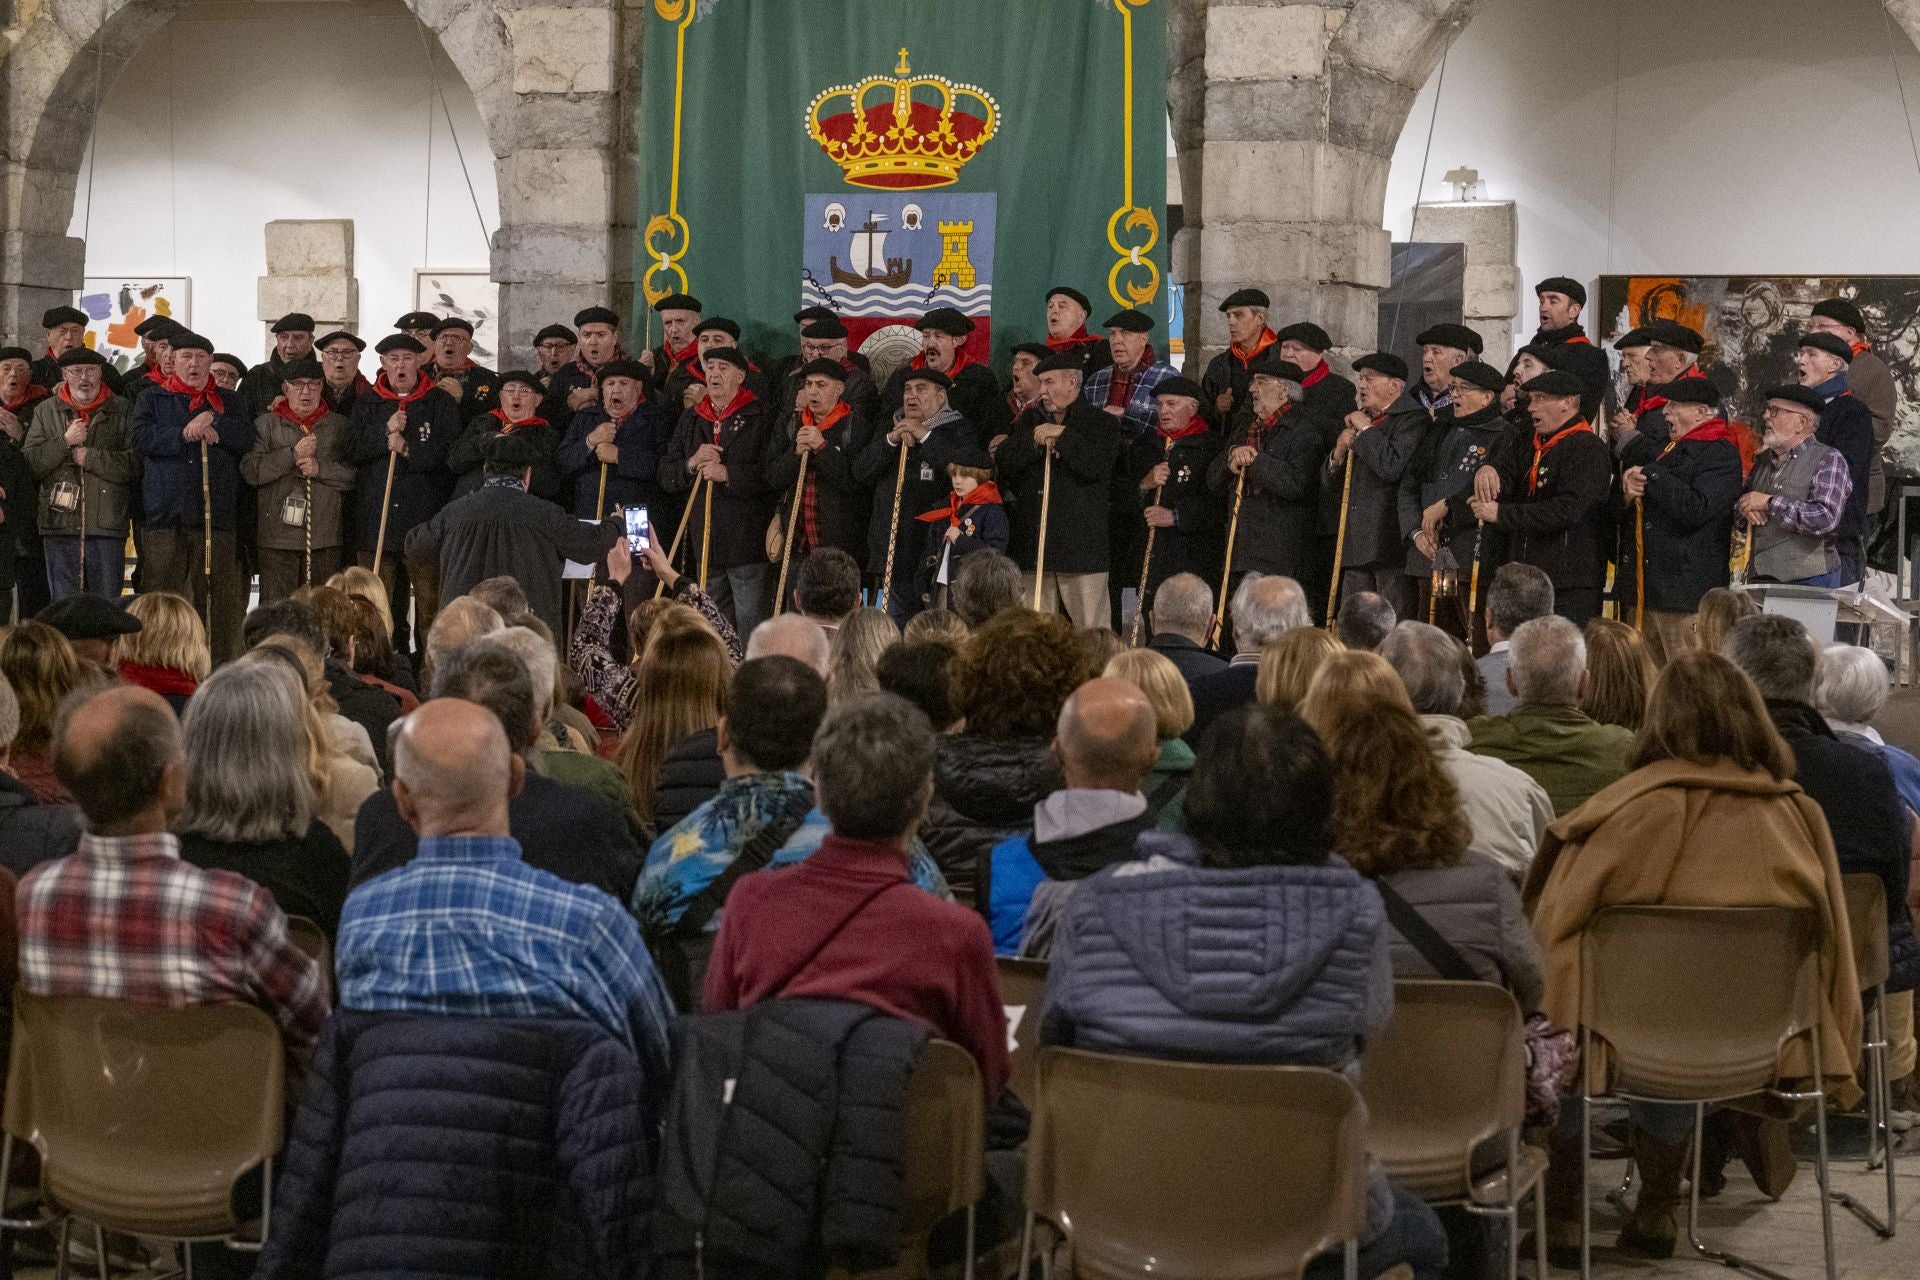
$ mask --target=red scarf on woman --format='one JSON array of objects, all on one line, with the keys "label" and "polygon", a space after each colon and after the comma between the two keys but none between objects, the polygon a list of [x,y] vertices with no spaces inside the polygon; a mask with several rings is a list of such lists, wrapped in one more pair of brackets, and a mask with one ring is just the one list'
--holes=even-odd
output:
[{"label": "red scarf on woman", "polygon": [[198,688],[198,680],[189,673],[178,669],[139,664],[124,661],[118,664],[117,673],[122,681],[164,695],[192,696]]},{"label": "red scarf on woman", "polygon": [[158,384],[161,390],[169,393],[186,395],[189,399],[187,408],[190,413],[209,406],[215,413],[224,413],[224,403],[217,386],[210,377],[203,387],[196,389],[185,383],[175,374],[170,374]]}]

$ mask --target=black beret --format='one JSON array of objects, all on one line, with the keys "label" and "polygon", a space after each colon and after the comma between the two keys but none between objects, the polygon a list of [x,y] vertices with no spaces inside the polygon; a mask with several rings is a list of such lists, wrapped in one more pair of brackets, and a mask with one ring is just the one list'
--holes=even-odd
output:
[{"label": "black beret", "polygon": [[1833,298],[1820,301],[1812,309],[1812,315],[1830,319],[1853,329],[1864,336],[1866,329],[1865,317],[1856,304],[1846,299]]},{"label": "black beret", "polygon": [[1270,346],[1266,351],[1249,364],[1247,371],[1251,377],[1265,376],[1298,383],[1303,382],[1307,373],[1297,365],[1281,359]]},{"label": "black beret", "polygon": [[63,369],[81,365],[107,366],[108,362],[100,353],[84,346],[77,346],[64,353],[57,359],[56,364]]},{"label": "black beret", "polygon": [[1667,319],[1663,319],[1646,326],[1646,332],[1651,342],[1698,354],[1705,345],[1704,337],[1696,330]]},{"label": "black beret", "polygon": [[163,341],[173,344],[179,336],[191,332],[170,317],[158,316],[145,323],[146,332],[140,335],[152,341]]},{"label": "black beret", "polygon": [[1782,400],[1794,403],[1817,415],[1825,409],[1825,401],[1810,388],[1796,384],[1784,384],[1768,388],[1763,395],[1766,400]]},{"label": "black beret", "polygon": [[836,317],[830,316],[810,323],[801,330],[801,338],[811,340],[835,340],[849,338],[849,332],[841,321]]},{"label": "black beret", "polygon": [[534,374],[524,370],[514,370],[500,374],[496,388],[497,391],[502,391],[509,385],[522,385],[543,396],[545,389]]},{"label": "black beret", "polygon": [[847,381],[848,375],[846,370],[839,361],[823,357],[806,362],[800,367],[799,372],[803,380],[816,376],[825,377],[843,384]]},{"label": "black beret", "polygon": [[1371,370],[1386,376],[1404,381],[1409,377],[1409,370],[1405,361],[1399,356],[1389,352],[1376,352],[1361,356],[1353,362],[1353,367],[1356,372]]},{"label": "black beret", "polygon": [[71,306],[59,306],[50,309],[43,313],[41,324],[43,328],[50,329],[69,324],[78,324],[86,327],[90,322],[90,318],[83,312]]},{"label": "black beret", "polygon": [[1633,327],[1615,339],[1613,344],[1616,350],[1643,348],[1651,344],[1652,338],[1648,330],[1643,327]]},{"label": "black beret", "polygon": [[34,618],[58,631],[70,640],[95,639],[138,633],[144,628],[139,619],[127,613],[114,602],[94,593],[85,591],[75,593],[41,610]]},{"label": "black beret", "polygon": [[812,305],[803,308],[794,314],[793,320],[796,325],[805,326],[813,322],[828,320],[837,320],[837,314],[831,308],[821,305]]},{"label": "black beret", "polygon": [[1023,342],[1015,345],[1011,350],[1010,355],[1028,354],[1032,356],[1038,361],[1045,360],[1053,354],[1052,349],[1040,342]]},{"label": "black beret", "polygon": [[445,317],[432,327],[431,336],[438,337],[441,333],[451,330],[461,330],[470,335],[474,332],[474,325],[469,321],[460,317]]},{"label": "black beret", "polygon": [[176,323],[168,316],[160,314],[150,316],[135,327],[135,333],[137,337],[146,338],[152,337],[157,331],[169,325]]},{"label": "black beret", "polygon": [[693,332],[696,336],[705,333],[715,331],[723,332],[737,342],[740,335],[740,327],[738,323],[728,318],[719,316],[703,320],[693,328]]},{"label": "black beret", "polygon": [[407,333],[395,333],[380,340],[375,347],[376,353],[383,356],[394,351],[407,351],[416,354],[424,354],[426,350],[424,345]]},{"label": "black beret", "polygon": [[949,466],[991,472],[994,467],[994,459],[987,449],[979,445],[961,444],[950,451],[948,462]]},{"label": "black beret", "polygon": [[952,384],[951,379],[943,372],[927,367],[908,367],[905,371],[903,382],[921,381],[926,382],[945,390],[950,389]]},{"label": "black beret", "polygon": [[1266,293],[1256,288],[1242,288],[1231,293],[1219,304],[1218,311],[1223,312],[1235,307],[1270,308],[1270,299]]},{"label": "black beret", "polygon": [[1330,336],[1323,328],[1311,322],[1297,322],[1280,329],[1276,335],[1276,343],[1291,341],[1296,342],[1318,353],[1323,353],[1331,348],[1334,344]]},{"label": "black beret", "polygon": [[1480,389],[1496,393],[1500,392],[1505,386],[1504,374],[1497,368],[1479,360],[1468,360],[1455,365],[1450,372],[1452,377]]},{"label": "black beret", "polygon": [[735,347],[728,346],[714,348],[702,353],[701,358],[703,366],[714,361],[731,364],[744,372],[750,371],[750,364],[745,354]]},{"label": "black beret", "polygon": [[248,371],[249,367],[243,359],[229,353],[214,352],[210,363],[225,364],[239,372],[240,376],[244,377]]},{"label": "black beret", "polygon": [[1085,375],[1086,363],[1084,354],[1077,350],[1067,350],[1056,352],[1051,352],[1035,366],[1035,374],[1053,371],[1071,371]]},{"label": "black beret", "polygon": [[922,331],[932,330],[956,337],[963,338],[973,331],[975,325],[973,320],[956,309],[949,307],[940,307],[927,312],[914,327]]},{"label": "black beret", "polygon": [[625,378],[638,382],[645,382],[649,380],[649,373],[645,366],[634,360],[613,360],[596,370],[596,380],[602,384],[610,378]]},{"label": "black beret", "polygon": [[199,334],[183,330],[169,338],[170,344],[175,351],[191,350],[204,352],[211,356],[214,350],[211,340]]},{"label": "black beret", "polygon": [[1556,276],[1541,281],[1535,288],[1536,295],[1551,292],[1564,294],[1576,303],[1584,307],[1587,301],[1587,293],[1583,285],[1570,277]]},{"label": "black beret", "polygon": [[0,347],[0,364],[10,360],[16,360],[31,364],[34,358],[29,350],[23,347],[13,346]]},{"label": "black beret", "polygon": [[1155,325],[1152,318],[1135,309],[1125,309],[1111,316],[1104,322],[1102,327],[1109,330],[1118,329],[1126,332],[1151,333]]},{"label": "black beret", "polygon": [[1693,378],[1689,377],[1674,381],[1658,388],[1656,394],[1663,395],[1669,402],[1695,404],[1710,407],[1718,407],[1722,396],[1717,386],[1705,377]]},{"label": "black beret", "polygon": [[[686,293],[675,293],[664,296],[651,305],[656,312],[663,312],[667,310],[684,310],[698,313],[703,312],[703,305],[698,298]],[[610,320],[605,317],[614,314],[604,308],[592,308],[599,322],[617,325],[618,320],[617,316]],[[575,321],[576,325],[592,322],[576,316]]]},{"label": "black beret", "polygon": [[312,317],[304,313],[295,312],[284,315],[272,327],[271,332],[275,334],[294,332],[312,333],[317,328]]},{"label": "black beret", "polygon": [[1584,386],[1578,377],[1568,372],[1557,370],[1552,370],[1528,381],[1520,388],[1529,394],[1551,397],[1580,397],[1584,391]]},{"label": "black beret", "polygon": [[439,323],[440,317],[430,312],[416,310],[404,314],[393,323],[396,330],[431,330]]},{"label": "black beret", "polygon": [[1070,286],[1064,285],[1056,285],[1049,289],[1044,300],[1050,302],[1054,296],[1063,296],[1078,305],[1082,310],[1090,313],[1091,309],[1090,301],[1084,293]]},{"label": "black beret", "polygon": [[1516,359],[1521,356],[1529,356],[1550,369],[1564,369],[1569,366],[1566,358],[1567,350],[1564,344],[1554,344],[1541,343],[1524,345],[1515,354]]},{"label": "black beret", "polygon": [[538,464],[541,460],[539,448],[529,439],[522,435],[507,433],[497,433],[483,443],[482,455],[486,465],[509,469],[524,469]]},{"label": "black beret", "polygon": [[577,328],[590,324],[602,324],[618,329],[620,325],[620,316],[609,308],[602,306],[592,306],[578,311],[573,318],[573,324]]},{"label": "black beret", "polygon": [[1176,375],[1165,379],[1156,386],[1153,392],[1154,397],[1171,396],[1181,396],[1190,398],[1201,404],[1205,404],[1205,394],[1199,384],[1188,378]]},{"label": "black beret", "polygon": [[1797,343],[1797,347],[1816,349],[1835,356],[1850,365],[1854,357],[1851,345],[1837,335],[1826,332],[1811,332],[1800,335]]},{"label": "black beret", "polygon": [[324,349],[339,340],[344,339],[349,342],[359,351],[364,351],[367,345],[366,341],[358,336],[344,330],[337,330],[315,340],[315,349]]},{"label": "black beret", "polygon": [[1463,325],[1448,323],[1442,323],[1428,328],[1416,336],[1416,343],[1421,346],[1440,345],[1478,354],[1484,351],[1484,341],[1477,332]]},{"label": "black beret", "polygon": [[577,334],[571,329],[561,324],[551,324],[541,329],[535,336],[534,341],[536,346],[551,340],[557,339],[570,344],[577,344]]},{"label": "black beret", "polygon": [[323,380],[324,371],[320,361],[309,358],[292,361],[283,368],[280,377],[282,383],[304,380]]}]

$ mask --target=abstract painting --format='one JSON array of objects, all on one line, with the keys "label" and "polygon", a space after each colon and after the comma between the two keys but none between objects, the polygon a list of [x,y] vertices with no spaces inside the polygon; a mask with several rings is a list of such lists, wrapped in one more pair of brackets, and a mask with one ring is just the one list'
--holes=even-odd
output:
[{"label": "abstract painting", "polygon": [[474,343],[470,359],[480,365],[497,369],[501,339],[498,325],[499,311],[499,285],[491,280],[487,269],[415,269],[414,274],[414,307],[445,319],[459,317],[474,325]]},{"label": "abstract painting", "polygon": [[83,340],[86,346],[105,356],[117,371],[126,371],[141,363],[141,346],[134,330],[153,315],[168,316],[183,325],[190,325],[191,282],[189,278],[148,276],[87,277],[73,304],[90,318]]}]

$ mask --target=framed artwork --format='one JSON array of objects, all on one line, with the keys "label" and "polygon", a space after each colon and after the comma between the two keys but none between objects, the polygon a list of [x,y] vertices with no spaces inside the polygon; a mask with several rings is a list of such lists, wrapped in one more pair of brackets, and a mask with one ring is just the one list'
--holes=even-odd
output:
[{"label": "framed artwork", "polygon": [[141,346],[134,330],[153,315],[167,316],[186,326],[191,326],[191,278],[138,275],[87,277],[73,304],[90,318],[83,340],[86,346],[102,354],[117,371],[124,372],[141,363]]},{"label": "framed artwork", "polygon": [[474,325],[474,344],[470,358],[479,365],[499,368],[501,337],[499,327],[499,286],[484,268],[467,269],[415,269],[413,306],[443,318],[463,318]]}]

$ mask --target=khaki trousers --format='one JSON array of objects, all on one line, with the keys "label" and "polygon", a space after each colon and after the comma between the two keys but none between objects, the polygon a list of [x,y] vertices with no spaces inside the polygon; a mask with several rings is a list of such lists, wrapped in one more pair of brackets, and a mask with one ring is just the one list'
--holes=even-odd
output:
[{"label": "khaki trousers", "polygon": [[[1066,574],[1046,572],[1040,585],[1040,611],[1046,613],[1064,613],[1076,628],[1110,627],[1112,623],[1108,593],[1109,573]],[[1034,574],[1023,571],[1023,603],[1031,603],[1034,597]]]}]

